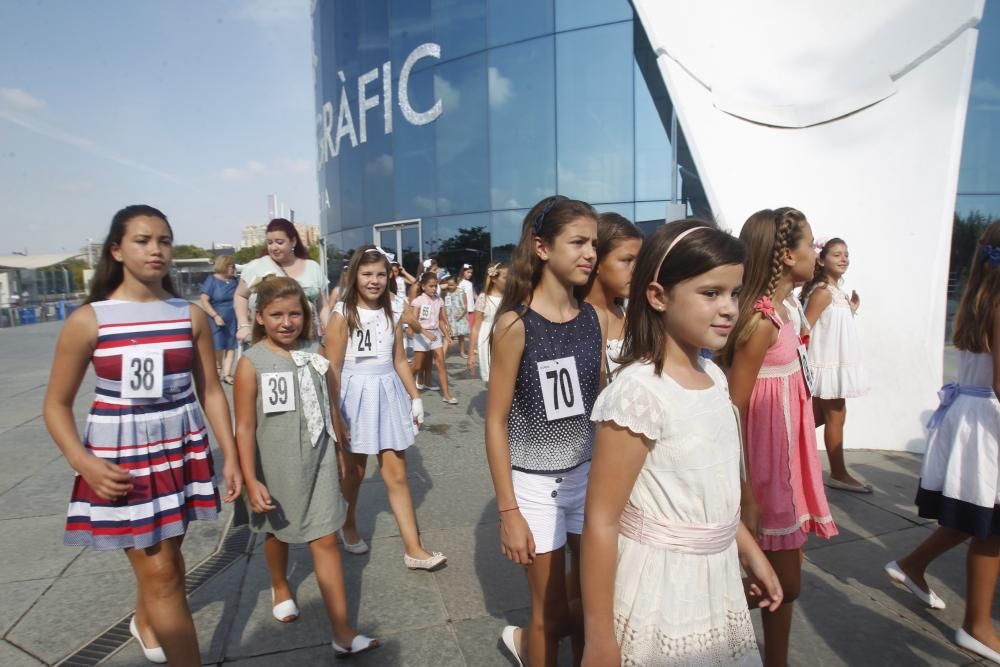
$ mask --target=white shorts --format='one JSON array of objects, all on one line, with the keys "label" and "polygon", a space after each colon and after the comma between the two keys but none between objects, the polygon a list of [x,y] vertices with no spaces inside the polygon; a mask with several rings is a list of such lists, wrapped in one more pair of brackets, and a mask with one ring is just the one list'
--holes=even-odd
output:
[{"label": "white shorts", "polygon": [[415,333],[413,340],[413,350],[416,352],[428,352],[442,347],[442,336],[439,331],[435,331],[436,340],[431,341],[428,339],[421,333]]},{"label": "white shorts", "polygon": [[512,470],[512,478],[515,496],[520,512],[525,519],[533,535],[536,553],[549,553],[566,545],[568,532],[577,535],[582,533],[584,518],[584,507],[590,464],[587,462],[565,473],[551,474],[535,474]]}]

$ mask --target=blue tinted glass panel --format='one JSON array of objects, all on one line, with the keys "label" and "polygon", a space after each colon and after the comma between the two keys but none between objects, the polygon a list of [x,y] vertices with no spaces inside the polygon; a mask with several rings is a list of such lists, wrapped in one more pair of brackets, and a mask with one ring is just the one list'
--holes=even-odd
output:
[{"label": "blue tinted glass panel", "polygon": [[1000,220],[1000,194],[970,195],[960,195],[956,198],[956,214],[964,219],[972,217],[980,216],[984,219]]},{"label": "blue tinted glass panel", "polygon": [[466,263],[471,264],[476,270],[477,275],[489,260],[490,246],[490,213],[476,213],[463,215],[439,217],[437,221],[438,251],[439,264],[452,275],[457,275],[462,265]]},{"label": "blue tinted glass panel", "polygon": [[635,219],[632,221],[636,223],[647,237],[653,233],[655,229],[666,222],[665,217],[667,201],[658,201],[656,202],[637,202],[635,206]]},{"label": "blue tinted glass panel", "polygon": [[553,0],[488,0],[488,37],[490,47],[553,33]]},{"label": "blue tinted glass panel", "polygon": [[671,198],[670,174],[672,159],[672,150],[669,140],[669,116],[664,124],[637,65],[634,72],[635,90],[635,194],[637,200],[657,200]]},{"label": "blue tinted glass panel", "polygon": [[495,49],[489,52],[488,82],[490,115],[490,167],[492,208],[497,209],[531,207],[539,200],[555,192],[555,95],[553,37],[546,37]]},{"label": "blue tinted glass panel", "polygon": [[558,189],[561,194],[592,202],[634,201],[634,137],[632,23],[621,23],[556,35]]},{"label": "blue tinted glass panel", "polygon": [[351,252],[359,247],[372,243],[373,233],[370,227],[362,227],[364,228],[349,229],[342,232],[342,242],[347,252]]},{"label": "blue tinted glass panel", "polygon": [[628,0],[555,0],[556,22],[556,30],[561,31],[625,20],[633,19],[633,12]]},{"label": "blue tinted glass panel", "polygon": [[522,224],[528,209],[512,211],[497,211],[492,214],[491,226],[492,262],[510,262],[513,252],[519,241]]},{"label": "blue tinted glass panel", "polygon": [[980,25],[975,64],[968,108],[958,190],[959,194],[1000,194],[1000,3],[987,2]]},{"label": "blue tinted glass panel", "polygon": [[[412,50],[420,44],[434,41],[430,0],[388,0],[390,48],[395,77]],[[420,59],[414,68],[419,69],[431,66],[435,61],[431,59]]]},{"label": "blue tinted glass panel", "polygon": [[484,49],[486,45],[486,0],[431,0],[433,21],[433,30],[435,41],[441,45],[442,60],[451,60]]},{"label": "blue tinted glass panel", "polygon": [[634,203],[628,202],[626,203],[614,203],[594,204],[594,208],[600,213],[610,212],[617,213],[630,221],[634,221],[635,211]]},{"label": "blue tinted glass panel", "polygon": [[443,104],[443,114],[435,121],[437,174],[437,205],[439,213],[445,214],[489,210],[488,106],[487,95],[486,54],[481,53],[437,66],[434,71],[434,91]]},{"label": "blue tinted glass panel", "polygon": [[[442,119],[426,125],[414,126],[405,120],[397,105],[394,112],[392,140],[393,146],[393,169],[395,188],[395,211],[398,218],[418,218],[435,215],[437,211],[434,176],[435,172],[435,130]],[[421,111],[431,108],[435,101],[433,78],[433,68],[412,73],[409,82],[409,97],[412,107]]]}]

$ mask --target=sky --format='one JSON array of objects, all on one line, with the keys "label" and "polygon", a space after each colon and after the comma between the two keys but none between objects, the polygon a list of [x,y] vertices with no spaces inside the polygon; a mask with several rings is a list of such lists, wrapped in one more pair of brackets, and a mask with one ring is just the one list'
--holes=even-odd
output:
[{"label": "sky", "polygon": [[0,0],[0,232],[0,254],[76,252],[91,239],[102,242],[114,213],[127,204],[147,203],[165,212],[174,230],[175,242],[210,246],[214,242],[238,245],[244,225],[267,223],[267,194],[276,193],[284,206],[295,210],[296,222],[319,224],[310,0],[105,0],[81,3],[71,0]]}]

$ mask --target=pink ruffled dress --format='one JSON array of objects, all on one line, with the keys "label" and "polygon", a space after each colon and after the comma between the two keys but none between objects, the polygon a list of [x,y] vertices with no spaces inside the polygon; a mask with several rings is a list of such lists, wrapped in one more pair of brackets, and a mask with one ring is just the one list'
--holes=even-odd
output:
[{"label": "pink ruffled dress", "polygon": [[760,542],[765,551],[794,550],[805,544],[809,531],[826,538],[838,534],[826,499],[817,449],[812,403],[803,375],[797,350],[800,342],[792,321],[782,322],[768,297],[762,297],[754,308],[779,328],[778,340],[767,351],[752,392],[746,419],[748,469],[752,489],[760,511],[762,531]]}]

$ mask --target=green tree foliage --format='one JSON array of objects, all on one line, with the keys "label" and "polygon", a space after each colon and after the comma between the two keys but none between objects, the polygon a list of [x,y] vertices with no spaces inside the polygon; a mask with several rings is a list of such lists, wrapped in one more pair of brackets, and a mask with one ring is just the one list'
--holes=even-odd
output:
[{"label": "green tree foliage", "polygon": [[195,245],[185,244],[181,244],[173,246],[173,259],[186,259],[207,258],[212,257],[211,253],[207,250]]},{"label": "green tree foliage", "polygon": [[248,263],[260,256],[264,248],[264,244],[260,244],[251,247],[241,248],[234,253],[234,261],[240,265]]},{"label": "green tree foliage", "polygon": [[490,235],[485,227],[480,226],[471,228],[460,228],[457,234],[440,243],[437,253],[439,264],[453,274],[459,271],[464,263],[472,264],[474,280],[481,280],[490,259]]}]

